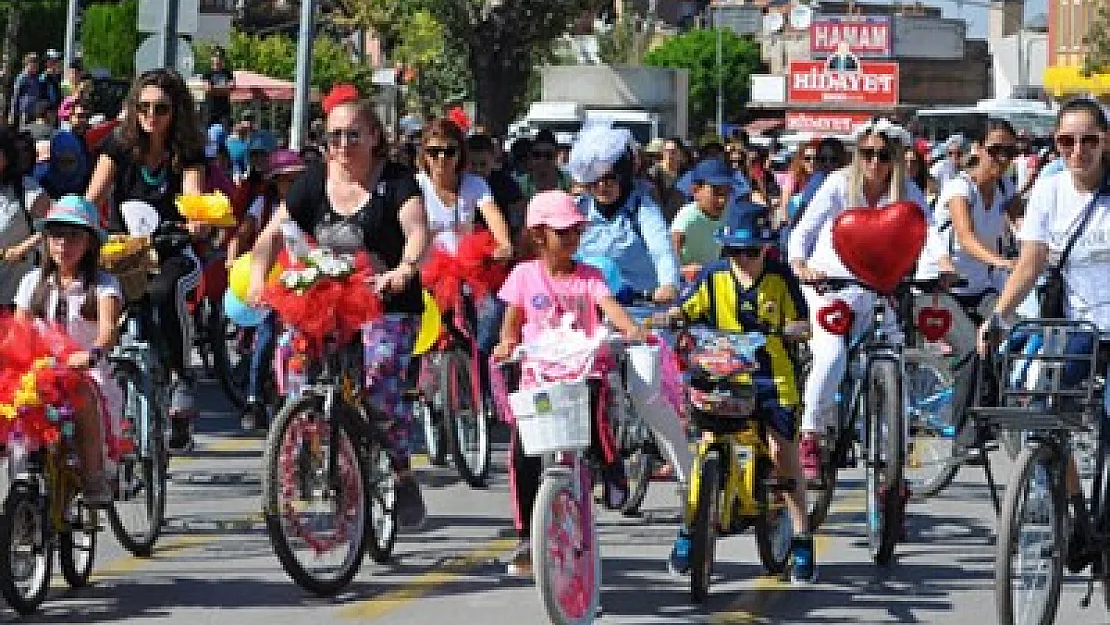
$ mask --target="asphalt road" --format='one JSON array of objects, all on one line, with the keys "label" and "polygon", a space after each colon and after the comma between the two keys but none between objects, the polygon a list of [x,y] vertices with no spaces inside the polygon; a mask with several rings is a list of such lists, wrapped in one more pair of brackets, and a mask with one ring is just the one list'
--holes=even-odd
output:
[{"label": "asphalt road", "polygon": [[[264,625],[346,623],[393,625],[451,624],[515,625],[547,622],[532,581],[505,577],[502,560],[513,545],[503,446],[495,452],[495,476],[488,490],[471,490],[448,469],[420,468],[431,519],[420,533],[401,535],[392,564],[366,563],[348,591],[332,599],[316,599],[295,586],[280,568],[259,516],[261,437],[240,435],[237,418],[225,409],[217,391],[206,385],[207,400],[194,454],[172,460],[167,529],[152,558],[138,559],[125,555],[108,532],[102,533],[93,585],[72,592],[57,578],[41,613],[22,623],[151,623]],[[762,575],[752,537],[745,534],[719,542],[717,576],[707,607],[690,605],[687,581],[670,577],[663,566],[676,530],[677,510],[672,483],[653,484],[643,518],[627,519],[611,513],[602,514],[603,562],[602,624],[741,623],[870,623],[995,624],[993,588],[994,519],[979,469],[966,469],[951,488],[935,499],[910,505],[909,539],[890,568],[869,563],[862,533],[861,471],[848,471],[828,522],[817,541],[821,581],[801,588]],[[1078,608],[1085,584],[1074,576],[1066,583],[1057,623],[1110,623],[1098,593],[1090,610]],[[0,620],[19,620],[4,608]],[[1000,479],[1004,480],[1009,467],[999,465]]]}]

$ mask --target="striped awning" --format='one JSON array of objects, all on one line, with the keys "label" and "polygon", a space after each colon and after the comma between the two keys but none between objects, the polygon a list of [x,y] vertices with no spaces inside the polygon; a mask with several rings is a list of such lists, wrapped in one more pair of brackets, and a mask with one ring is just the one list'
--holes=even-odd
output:
[{"label": "striped awning", "polygon": [[1056,98],[1071,95],[1088,94],[1096,96],[1110,95],[1110,74],[1103,73],[1088,75],[1084,75],[1080,66],[1051,66],[1045,69],[1043,80],[1045,90]]}]

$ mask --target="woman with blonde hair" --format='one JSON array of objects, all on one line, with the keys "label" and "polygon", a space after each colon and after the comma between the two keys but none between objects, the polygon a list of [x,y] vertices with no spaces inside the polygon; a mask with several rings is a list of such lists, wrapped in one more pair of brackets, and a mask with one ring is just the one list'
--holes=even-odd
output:
[{"label": "woman with blonde hair", "polygon": [[[790,263],[801,282],[815,282],[827,276],[851,278],[855,277],[845,266],[833,245],[832,230],[837,217],[846,209],[859,207],[874,208],[905,200],[917,205],[928,216],[927,204],[922,192],[906,175],[904,151],[912,142],[912,136],[900,126],[886,119],[873,119],[857,130],[855,156],[849,167],[831,173],[811,201],[791,233],[788,249]],[[830,333],[821,327],[815,315],[830,301],[811,286],[803,286],[813,332],[810,347],[813,356],[811,370],[805,386],[800,452],[807,479],[816,479],[820,465],[820,433],[824,430],[826,418],[836,414],[835,396],[846,367],[847,347],[842,337]],[[850,287],[836,293],[835,298],[845,300],[854,312],[852,334],[857,336],[871,322],[874,294],[859,287]]]}]

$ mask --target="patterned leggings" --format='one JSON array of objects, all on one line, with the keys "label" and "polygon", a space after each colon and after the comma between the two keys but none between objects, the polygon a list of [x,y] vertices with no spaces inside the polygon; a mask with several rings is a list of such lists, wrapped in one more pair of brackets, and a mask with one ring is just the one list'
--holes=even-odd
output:
[{"label": "patterned leggings", "polygon": [[371,405],[391,420],[388,433],[392,448],[391,455],[395,470],[404,471],[410,468],[412,413],[411,405],[404,397],[411,353],[419,324],[419,316],[400,314],[389,314],[363,328],[364,363],[365,381]]}]

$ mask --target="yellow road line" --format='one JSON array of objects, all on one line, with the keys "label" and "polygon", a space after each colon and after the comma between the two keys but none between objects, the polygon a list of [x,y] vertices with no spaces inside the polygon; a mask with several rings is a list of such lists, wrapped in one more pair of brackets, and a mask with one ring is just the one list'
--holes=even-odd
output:
[{"label": "yellow road line", "polygon": [[[772,606],[791,591],[796,589],[791,583],[782,581],[778,576],[765,575],[756,579],[751,589],[745,593],[745,598],[730,605],[725,611],[714,613],[709,621],[714,625],[735,625],[755,623],[769,623],[774,620],[765,616],[768,607]],[[840,513],[857,514],[865,511],[865,498],[863,492],[854,491],[848,493],[832,506],[829,514]],[[819,557],[830,544],[831,538],[819,532],[814,535],[814,548]]]},{"label": "yellow road line", "polygon": [[165,556],[200,547],[213,541],[212,536],[196,536],[182,535],[161,540],[156,544],[152,557],[142,558],[130,555],[115,559],[102,566],[94,566],[92,579],[96,580],[115,577],[119,577],[159,561]]},{"label": "yellow road line", "polygon": [[365,620],[378,618],[430,594],[438,587],[452,582],[465,576],[469,570],[488,560],[499,557],[517,544],[515,539],[499,538],[484,543],[474,550],[465,553],[456,558],[440,564],[435,570],[431,570],[403,583],[401,587],[353,604],[341,610],[338,615],[345,620]]}]

